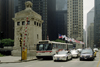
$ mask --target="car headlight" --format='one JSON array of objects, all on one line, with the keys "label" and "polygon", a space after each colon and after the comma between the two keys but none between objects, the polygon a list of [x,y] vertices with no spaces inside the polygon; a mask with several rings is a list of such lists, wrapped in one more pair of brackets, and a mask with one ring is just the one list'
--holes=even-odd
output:
[{"label": "car headlight", "polygon": [[92,55],[89,56],[92,57]]}]

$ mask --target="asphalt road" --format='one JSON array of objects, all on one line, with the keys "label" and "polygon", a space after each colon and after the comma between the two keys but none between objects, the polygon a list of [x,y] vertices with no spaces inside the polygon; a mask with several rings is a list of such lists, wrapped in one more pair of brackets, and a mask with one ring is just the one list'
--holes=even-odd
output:
[{"label": "asphalt road", "polygon": [[93,60],[95,61],[88,60],[80,61],[79,58],[73,58],[73,59],[66,62],[62,61],[55,62],[52,60],[37,60],[28,62],[16,63],[9,63],[7,64],[3,63],[5,64],[0,64],[0,67],[100,67],[100,50],[97,54],[97,57]]}]

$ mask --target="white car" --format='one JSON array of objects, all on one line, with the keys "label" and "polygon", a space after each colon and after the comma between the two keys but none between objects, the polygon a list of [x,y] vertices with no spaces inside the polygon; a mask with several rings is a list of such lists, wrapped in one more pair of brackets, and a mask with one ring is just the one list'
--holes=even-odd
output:
[{"label": "white car", "polygon": [[54,61],[61,60],[68,61],[66,60],[72,59],[72,57],[71,52],[65,51],[61,51],[59,52],[57,53],[59,54],[54,55],[53,58]]},{"label": "white car", "polygon": [[95,48],[93,49],[95,53],[96,50],[98,53],[98,48]]},{"label": "white car", "polygon": [[71,50],[72,57],[77,57],[78,58],[80,56],[78,50]]},{"label": "white car", "polygon": [[82,49],[77,49],[81,54]]}]

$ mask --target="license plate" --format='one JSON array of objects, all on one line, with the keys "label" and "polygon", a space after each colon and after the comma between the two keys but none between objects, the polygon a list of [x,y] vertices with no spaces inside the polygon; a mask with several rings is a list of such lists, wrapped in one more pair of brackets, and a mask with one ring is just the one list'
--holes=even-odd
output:
[{"label": "license plate", "polygon": [[59,58],[56,59],[59,60]]}]

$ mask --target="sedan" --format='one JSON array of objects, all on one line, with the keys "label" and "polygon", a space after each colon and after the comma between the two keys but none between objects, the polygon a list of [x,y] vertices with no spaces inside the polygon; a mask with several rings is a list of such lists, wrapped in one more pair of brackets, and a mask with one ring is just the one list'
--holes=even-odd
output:
[{"label": "sedan", "polygon": [[81,54],[82,49],[77,49]]},{"label": "sedan", "polygon": [[79,55],[79,52],[76,50],[71,50],[72,57],[77,57],[78,59]]},{"label": "sedan", "polygon": [[59,54],[54,55],[53,58],[54,61],[61,60],[68,61],[66,60],[72,59],[72,56],[70,52],[68,51],[61,51],[59,52],[57,53]]},{"label": "sedan", "polygon": [[80,61],[84,59],[86,60],[89,59],[94,60],[94,54],[93,50],[89,49],[86,49],[82,50],[82,51],[80,55]]}]

